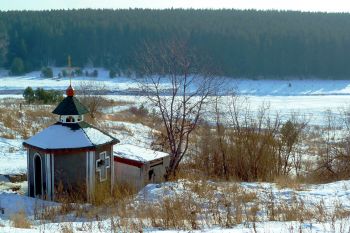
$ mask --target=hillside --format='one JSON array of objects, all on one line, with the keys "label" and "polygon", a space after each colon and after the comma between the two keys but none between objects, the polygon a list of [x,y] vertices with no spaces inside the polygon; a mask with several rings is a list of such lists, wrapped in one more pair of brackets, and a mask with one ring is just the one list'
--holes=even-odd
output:
[{"label": "hillside", "polygon": [[121,73],[140,72],[140,60],[145,43],[155,47],[170,39],[179,38],[185,41],[197,58],[200,67],[211,65],[215,74],[233,77],[255,77],[266,78],[291,76],[314,77],[331,79],[348,78],[350,73],[350,33],[347,29],[350,25],[350,14],[326,13],[309,13],[282,11],[228,10],[183,10],[179,9],[159,10],[86,10],[24,11],[0,12],[0,66],[9,69],[14,66],[22,66],[21,72],[26,72],[39,69],[44,66],[64,66],[68,55],[72,55],[74,66],[85,66],[104,67]]}]

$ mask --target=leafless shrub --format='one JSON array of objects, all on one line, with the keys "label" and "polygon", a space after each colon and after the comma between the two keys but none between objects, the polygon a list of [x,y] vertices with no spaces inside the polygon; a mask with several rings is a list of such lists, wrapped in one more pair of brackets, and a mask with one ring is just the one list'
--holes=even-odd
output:
[{"label": "leafless shrub", "polygon": [[81,81],[77,89],[77,93],[79,97],[79,99],[82,103],[84,105],[89,109],[89,116],[93,119],[100,113],[103,108],[103,107],[108,106],[109,101],[101,95],[105,93],[106,93],[107,89],[106,86],[102,82],[94,81],[88,80],[90,81]]},{"label": "leafless shrub", "polygon": [[[279,176],[288,176],[293,169],[298,176],[301,165],[301,135],[306,124],[295,119],[283,122],[278,115],[274,116],[269,111],[269,107],[265,105],[261,106],[258,113],[252,113],[250,109],[233,96],[229,105],[225,104],[228,113],[223,114],[217,106],[215,110],[216,120],[215,127],[211,125],[201,125],[197,132],[197,136],[195,140],[197,152],[192,163],[192,167],[202,171],[207,177],[227,180],[260,181],[272,181]],[[222,122],[221,118],[225,118],[225,122]]]},{"label": "leafless shrub", "polygon": [[328,182],[337,180],[346,179],[350,177],[349,173],[350,169],[350,125],[347,111],[340,115],[341,119],[339,121],[339,116],[330,111],[325,111],[325,119],[326,125],[319,128],[319,135],[316,139],[317,141],[317,145],[315,149],[315,152],[317,160],[317,167],[311,175],[311,179],[315,182]]},{"label": "leafless shrub", "polygon": [[142,117],[146,117],[149,113],[149,111],[147,110],[148,109],[143,106],[145,105],[142,105],[138,107],[134,106],[130,107],[129,110],[131,113],[137,116]]}]

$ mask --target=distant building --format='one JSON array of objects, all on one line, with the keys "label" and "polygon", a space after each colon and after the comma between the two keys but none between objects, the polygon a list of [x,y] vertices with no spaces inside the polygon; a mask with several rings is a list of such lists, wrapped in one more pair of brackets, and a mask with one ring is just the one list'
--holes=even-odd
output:
[{"label": "distant building", "polygon": [[74,96],[74,91],[70,85],[66,92],[67,95],[52,113],[59,115],[59,121],[28,139],[23,144],[27,149],[28,187],[28,196],[35,197],[54,201],[56,196],[66,193],[79,192],[88,202],[91,198],[100,185],[104,185],[111,189],[114,184],[114,177],[113,146],[120,141],[106,133],[85,122],[84,121],[84,114],[88,113],[87,108],[80,103]]}]

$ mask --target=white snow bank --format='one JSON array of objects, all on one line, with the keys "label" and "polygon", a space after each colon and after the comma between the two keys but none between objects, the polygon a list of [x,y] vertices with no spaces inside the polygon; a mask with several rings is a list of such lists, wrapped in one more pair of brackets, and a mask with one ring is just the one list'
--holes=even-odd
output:
[{"label": "white snow bank", "polygon": [[[155,132],[155,130],[151,128],[140,123],[118,122],[120,121],[106,121],[106,124],[109,129],[108,131],[110,134],[118,139],[124,144],[138,145],[138,146],[146,148],[150,148],[151,144],[153,140],[152,136],[152,132]],[[122,129],[127,129],[125,130]]]},{"label": "white snow bank", "polygon": [[[0,232],[35,232],[46,229],[52,232],[61,232],[62,226],[65,225],[72,227],[73,231],[82,231],[82,226],[85,222],[89,224],[89,231],[94,232],[112,232],[111,223],[111,218],[100,221],[93,221],[89,222],[78,220],[73,222],[53,223],[42,224],[40,223],[34,224],[31,229],[21,229],[10,227],[10,221],[7,220],[10,213],[15,213],[23,209],[29,216],[33,215],[35,207],[42,206],[58,205],[57,203],[47,202],[23,196],[10,193],[0,193],[0,206],[5,207],[6,216],[0,214],[0,223],[6,226],[0,228]],[[350,227],[350,220],[349,217],[333,221],[319,222],[316,220],[290,221],[276,221],[260,220],[254,224],[250,222],[246,222],[228,228],[224,228],[216,226],[208,227],[198,230],[191,230],[195,233],[208,232],[246,233],[255,232],[288,233],[293,232],[347,232]],[[275,196],[277,202],[283,199],[288,202],[294,192],[304,200],[307,206],[310,202],[307,200],[313,200],[321,195],[327,200],[332,201],[345,197],[341,200],[344,206],[348,206],[349,194],[350,180],[346,180],[327,184],[318,185],[304,186],[304,191],[297,191],[289,189],[278,189],[275,184],[267,183],[236,183],[248,191],[256,191],[259,198],[264,198],[265,195],[272,192]],[[188,181],[179,181],[177,182],[169,182],[161,184],[149,184],[138,194],[138,198],[142,197],[143,201],[159,201],[161,198],[181,195],[182,193],[191,191],[186,186]],[[171,230],[165,230],[154,228],[142,228],[143,232],[164,232],[173,233],[178,232],[184,233],[189,231],[175,229]],[[207,182],[211,185],[230,185],[235,183],[222,182],[222,183]],[[115,221],[120,217],[115,216]],[[202,199],[197,201],[201,203]],[[220,192],[220,188],[216,191]]]},{"label": "white snow bank", "polygon": [[114,151],[114,156],[118,156],[119,157],[128,159],[141,162],[147,162],[165,157],[169,156],[167,153],[156,151],[133,145],[127,144],[123,144],[125,145],[115,145],[113,149]]},{"label": "white snow bank", "polygon": [[0,136],[0,174],[4,175],[7,174],[23,174],[27,172],[27,163],[26,152],[22,146],[22,140],[18,139],[9,139],[1,138]]},{"label": "white snow bank", "polygon": [[304,202],[306,206],[313,207],[321,203],[323,203],[327,211],[333,211],[337,204],[341,204],[344,209],[350,210],[350,180],[343,180],[345,181],[332,182],[332,183],[316,185],[303,185],[300,190],[293,190],[288,188],[284,188],[280,189],[275,184],[271,183],[243,183],[239,184],[246,190],[256,192],[260,199],[267,201],[271,198],[271,193],[277,201],[280,200],[289,201],[295,198]]},{"label": "white snow bank", "polygon": [[[45,207],[58,205],[57,203],[45,201],[39,199],[33,198],[26,196],[13,193],[0,192],[0,207],[4,208],[5,213],[3,214],[5,215],[0,214],[0,219],[7,219],[12,216],[12,215],[21,211],[22,211],[28,216],[33,216],[35,211],[36,210],[40,210]],[[0,230],[1,232],[1,227]]]},{"label": "white snow bank", "polygon": [[[276,184],[272,183],[246,182],[241,183],[219,182],[217,183],[208,181],[206,185],[215,185],[217,194],[221,193],[221,187],[236,184],[248,193],[254,192],[263,203],[268,203],[271,199],[271,195],[273,195],[273,199],[277,203],[288,203],[295,198],[303,202],[306,207],[312,208],[323,202],[326,211],[333,212],[337,204],[341,204],[343,208],[350,211],[350,180],[340,181],[326,184],[314,185],[306,185],[302,186],[302,190],[295,190],[287,188],[278,188]],[[174,197],[183,194],[189,194],[194,197],[198,196],[188,188],[189,181],[185,180],[176,182],[168,182],[160,184],[149,184],[140,191],[137,198],[139,200],[150,202],[157,202],[165,197]]]}]

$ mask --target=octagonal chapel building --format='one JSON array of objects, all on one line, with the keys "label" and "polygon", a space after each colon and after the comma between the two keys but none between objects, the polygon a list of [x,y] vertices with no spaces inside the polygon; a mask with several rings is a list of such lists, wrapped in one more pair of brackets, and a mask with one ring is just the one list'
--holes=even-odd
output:
[{"label": "octagonal chapel building", "polygon": [[89,201],[102,185],[105,192],[107,187],[110,191],[114,184],[114,178],[113,145],[119,143],[119,140],[91,125],[84,121],[84,114],[88,113],[87,108],[75,97],[73,88],[70,85],[66,91],[67,96],[58,105],[52,113],[57,114],[59,121],[33,136],[22,143],[27,150],[28,184],[28,196],[55,201],[59,195],[72,192],[78,192],[85,200]]}]

